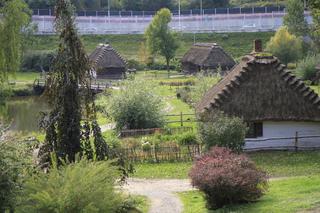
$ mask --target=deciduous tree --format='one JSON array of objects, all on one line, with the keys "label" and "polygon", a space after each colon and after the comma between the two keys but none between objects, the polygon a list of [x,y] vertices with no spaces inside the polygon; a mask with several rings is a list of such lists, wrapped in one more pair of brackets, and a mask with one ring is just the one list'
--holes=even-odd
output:
[{"label": "deciduous tree", "polygon": [[316,43],[317,47],[320,47],[320,0],[310,0],[309,2],[309,6],[311,9],[313,21],[313,24],[311,30],[312,37],[314,38],[314,42]]},{"label": "deciduous tree", "polygon": [[[22,50],[23,36],[23,28],[29,24],[30,20],[30,15],[31,13],[27,5],[23,0],[18,0],[0,1],[0,14],[2,14],[0,21],[0,93],[7,82],[9,73],[13,73],[19,70],[21,61]],[[0,98],[4,96],[0,95]],[[4,102],[1,99],[0,102]]]},{"label": "deciduous tree", "polygon": [[276,33],[270,40],[267,45],[267,50],[280,59],[283,63],[288,64],[289,62],[293,62],[297,60],[301,54],[302,52],[302,44],[301,39],[297,38],[296,36],[289,33],[287,27],[281,27]]},{"label": "deciduous tree", "polygon": [[287,13],[284,18],[284,25],[287,26],[289,32],[297,36],[303,36],[307,34],[308,30],[308,25],[304,15],[304,6],[302,1],[300,0],[288,0],[286,9]]},{"label": "deciduous tree", "polygon": [[179,46],[177,36],[177,34],[170,29],[169,24],[171,22],[171,18],[172,14],[171,14],[170,10],[165,8],[157,12],[157,13],[148,27],[145,33],[146,41],[148,48],[152,54],[159,54],[165,58],[168,72],[170,67],[170,61],[175,57],[175,53]]}]

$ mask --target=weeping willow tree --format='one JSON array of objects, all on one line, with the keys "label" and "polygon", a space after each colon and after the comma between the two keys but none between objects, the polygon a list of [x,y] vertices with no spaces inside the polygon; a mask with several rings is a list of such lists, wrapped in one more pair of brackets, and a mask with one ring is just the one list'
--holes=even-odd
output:
[{"label": "weeping willow tree", "polygon": [[74,9],[69,0],[57,0],[55,11],[56,14],[55,23],[56,32],[60,34],[59,39],[59,46],[57,55],[54,60],[51,73],[46,83],[47,87],[46,92],[52,110],[43,120],[42,125],[46,131],[46,149],[51,153],[55,153],[57,157],[74,161],[77,153],[85,155],[89,158],[95,158],[98,160],[104,159],[108,153],[108,148],[102,136],[100,128],[96,120],[96,114],[93,96],[90,89],[90,64],[81,41],[77,34],[74,22]]},{"label": "weeping willow tree", "polygon": [[30,10],[25,2],[21,0],[0,0],[0,59],[0,103],[3,103],[7,94],[5,91],[5,88],[8,82],[8,74],[11,73],[13,74],[19,70],[21,61],[23,39],[24,29],[30,22],[31,11]]}]

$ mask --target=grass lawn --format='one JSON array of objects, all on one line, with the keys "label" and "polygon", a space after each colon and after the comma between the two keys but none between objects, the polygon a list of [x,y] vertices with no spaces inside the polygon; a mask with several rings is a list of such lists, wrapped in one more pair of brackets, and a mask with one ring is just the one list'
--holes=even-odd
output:
[{"label": "grass lawn", "polygon": [[[196,42],[215,42],[219,44],[231,55],[235,58],[238,58],[246,54],[251,52],[252,48],[252,44],[253,40],[258,38],[262,39],[264,44],[273,36],[274,32],[255,32],[245,33],[203,33],[195,34]],[[83,41],[85,48],[88,53],[92,52],[99,43],[104,43],[108,42],[116,49],[127,59],[138,59],[138,52],[140,45],[144,40],[143,35],[85,35],[81,37]],[[58,46],[58,36],[35,36],[35,40],[34,44],[30,49],[30,51],[51,51],[55,50]],[[180,47],[177,52],[177,58],[181,58],[194,42],[194,34],[188,33],[190,34],[180,34]]]},{"label": "grass lawn", "polygon": [[183,179],[187,178],[187,174],[192,164],[191,162],[182,162],[180,163],[160,163],[158,164],[154,163],[154,164],[150,163],[138,164],[134,165],[135,171],[136,171],[133,176],[139,178],[146,178],[155,179],[159,178],[178,179]]},{"label": "grass lawn", "polygon": [[[288,177],[308,175],[315,175],[320,174],[320,151],[309,151],[294,153],[296,152],[289,152],[276,151],[272,152],[265,152],[251,153],[250,156],[257,164],[261,168],[265,170],[269,173],[271,177]],[[188,178],[188,172],[191,168],[192,162],[183,162],[179,163],[172,163],[146,164],[148,163],[135,165],[136,172],[133,177],[146,178],[179,178],[181,179]]]},{"label": "grass lawn", "polygon": [[316,93],[320,95],[320,86],[310,86],[314,91]]},{"label": "grass lawn", "polygon": [[31,85],[34,81],[34,80],[39,78],[40,77],[40,73],[34,72],[18,72],[13,75],[11,75],[9,76],[9,80],[10,82],[23,83],[31,83]]},{"label": "grass lawn", "polygon": [[247,204],[237,205],[214,211],[208,211],[205,207],[205,201],[202,195],[199,191],[184,192],[179,194],[181,199],[184,204],[184,213],[189,213],[228,212],[237,212],[254,213],[258,212],[273,213],[286,213],[296,212],[300,210],[306,210],[311,209],[320,205],[320,176],[306,176],[302,177],[298,177],[282,180],[270,181],[270,188],[266,195],[259,201],[257,202]]}]

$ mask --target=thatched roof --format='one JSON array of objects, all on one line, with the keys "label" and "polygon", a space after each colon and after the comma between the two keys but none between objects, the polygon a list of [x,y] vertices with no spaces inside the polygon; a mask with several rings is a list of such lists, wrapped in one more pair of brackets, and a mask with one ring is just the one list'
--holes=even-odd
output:
[{"label": "thatched roof", "polygon": [[126,62],[118,52],[114,49],[113,49],[111,45],[107,44],[101,44],[97,46],[97,48],[90,54],[89,58],[90,60],[93,64],[93,66],[96,70],[108,68],[125,68],[126,66]]},{"label": "thatched roof", "polygon": [[222,111],[228,115],[241,117],[246,121],[320,121],[320,99],[318,95],[290,72],[286,70],[284,65],[282,65],[278,59],[272,56],[258,56],[249,55],[243,58],[242,62],[226,75],[218,84],[214,86],[205,94],[203,98],[197,106],[196,111],[205,119],[207,114],[215,110]]},{"label": "thatched roof", "polygon": [[215,43],[198,43],[193,45],[191,49],[185,54],[181,61],[183,63],[190,63],[203,67],[218,67],[219,65],[222,67],[227,67],[230,69],[236,64],[232,57],[227,54],[223,49],[223,48]]}]

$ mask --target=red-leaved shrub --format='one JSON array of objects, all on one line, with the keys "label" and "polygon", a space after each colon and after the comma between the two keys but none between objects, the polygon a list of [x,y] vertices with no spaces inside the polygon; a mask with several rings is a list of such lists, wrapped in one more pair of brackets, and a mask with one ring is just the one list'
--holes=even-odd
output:
[{"label": "red-leaved shrub", "polygon": [[189,174],[189,175],[192,180],[192,184],[201,191],[204,192],[207,203],[207,208],[214,209],[220,208],[228,204],[233,204],[237,203],[254,201],[261,197],[267,190],[268,186],[268,178],[266,172],[263,171],[257,168],[254,163],[244,154],[237,154],[226,148],[218,147],[213,147],[210,151],[195,162]]}]

